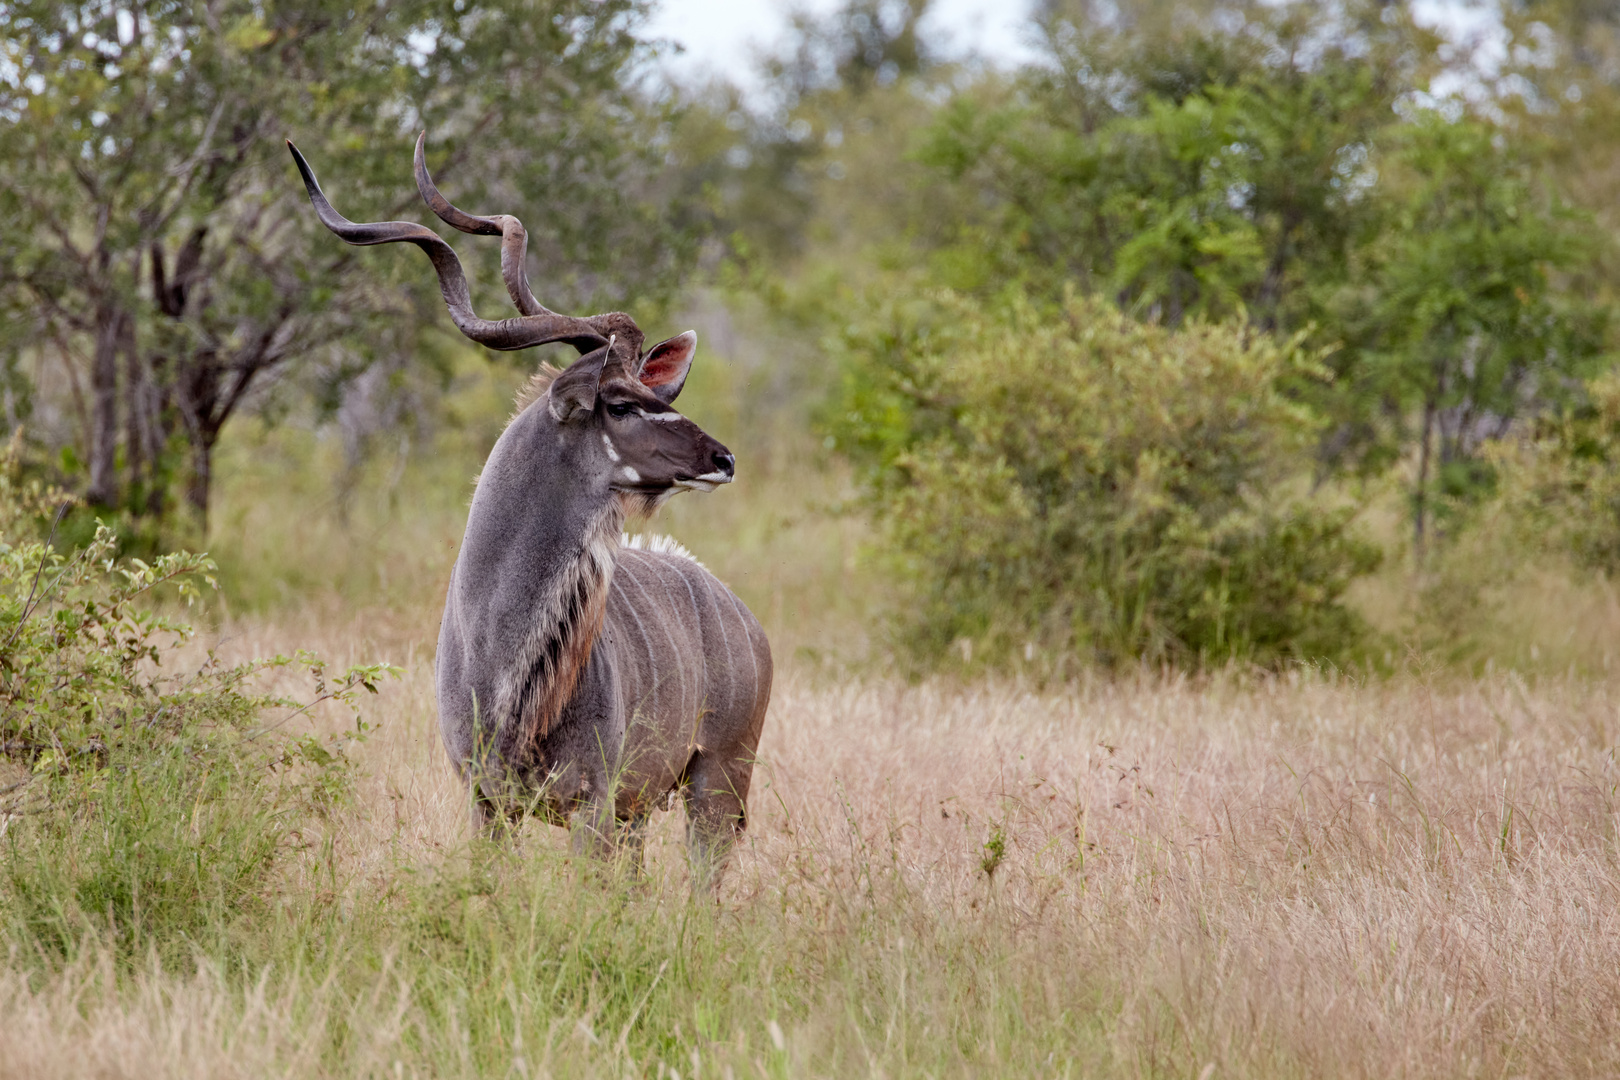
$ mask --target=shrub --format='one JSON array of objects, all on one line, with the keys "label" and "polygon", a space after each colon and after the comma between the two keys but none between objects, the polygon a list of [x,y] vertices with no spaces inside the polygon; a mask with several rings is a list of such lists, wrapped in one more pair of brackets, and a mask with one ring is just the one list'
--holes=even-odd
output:
[{"label": "shrub", "polygon": [[1500,476],[1498,498],[1501,510],[1530,548],[1567,554],[1582,566],[1612,575],[1620,571],[1620,373],[1611,372],[1587,382],[1583,401],[1575,407],[1539,418],[1526,440],[1504,440],[1489,447],[1489,458]]},{"label": "shrub", "polygon": [[887,304],[871,327],[847,332],[843,389],[822,419],[831,438],[856,462],[885,550],[905,588],[895,625],[903,656],[923,665],[937,663],[956,644],[967,657],[996,662],[1037,653],[1115,664],[1129,660],[1198,664],[1237,659],[1262,663],[1341,656],[1359,640],[1364,626],[1340,601],[1352,580],[1376,567],[1380,552],[1352,532],[1353,510],[1304,495],[1318,419],[1280,390],[1281,381],[1320,374],[1298,347],[1238,327],[1195,322],[1175,332],[1131,320],[1104,303],[1070,297],[1060,308],[1040,307],[1015,291],[988,308],[947,292]]},{"label": "shrub", "polygon": [[19,481],[15,443],[0,459],[0,855],[0,935],[33,954],[64,957],[86,936],[110,936],[124,955],[185,954],[205,935],[218,936],[261,908],[294,811],[325,808],[343,795],[348,775],[341,739],[323,741],[263,722],[266,710],[302,712],[310,706],[250,691],[254,677],[269,668],[304,666],[317,678],[316,700],[352,701],[360,689],[372,690],[385,665],[352,668],[328,686],[319,660],[307,654],[225,666],[210,653],[188,672],[172,670],[191,627],[154,610],[160,588],[191,602],[212,582],[212,561],[183,552],[119,563],[113,530],[101,525],[91,542],[67,556],[35,536],[44,513],[68,500],[59,492]]}]

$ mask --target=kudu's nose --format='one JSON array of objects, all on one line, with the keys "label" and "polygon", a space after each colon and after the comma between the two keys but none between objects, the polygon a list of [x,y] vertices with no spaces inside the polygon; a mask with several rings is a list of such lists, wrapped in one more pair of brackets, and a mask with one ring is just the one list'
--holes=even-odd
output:
[{"label": "kudu's nose", "polygon": [[728,476],[733,476],[735,471],[735,456],[729,452],[723,451],[717,451],[712,456],[712,461],[718,471],[722,472]]}]

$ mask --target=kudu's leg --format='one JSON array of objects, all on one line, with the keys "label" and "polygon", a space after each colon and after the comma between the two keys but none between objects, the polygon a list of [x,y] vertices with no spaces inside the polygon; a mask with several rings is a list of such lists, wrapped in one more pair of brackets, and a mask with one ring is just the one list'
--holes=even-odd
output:
[{"label": "kudu's leg", "polygon": [[474,834],[494,838],[493,830],[497,827],[496,823],[500,820],[500,816],[485,797],[476,781],[468,784],[468,796],[472,826]]},{"label": "kudu's leg", "polygon": [[700,750],[687,767],[687,784],[683,791],[687,817],[687,838],[694,896],[703,893],[716,895],[734,843],[746,826],[746,800],[752,766],[752,759],[723,756]]},{"label": "kudu's leg", "polygon": [[631,879],[639,881],[643,876],[644,869],[645,833],[650,815],[644,811],[636,811],[628,817],[620,819],[618,823],[621,849],[625,858],[625,864]]},{"label": "kudu's leg", "polygon": [[505,842],[511,837],[515,823],[513,814],[505,808],[502,801],[489,793],[487,780],[482,783],[475,780],[469,782],[469,796],[471,820],[474,833],[497,843]]},{"label": "kudu's leg", "polygon": [[573,849],[576,854],[587,855],[600,860],[611,859],[614,850],[618,826],[613,787],[605,768],[588,772],[579,782],[580,796],[570,816]]}]

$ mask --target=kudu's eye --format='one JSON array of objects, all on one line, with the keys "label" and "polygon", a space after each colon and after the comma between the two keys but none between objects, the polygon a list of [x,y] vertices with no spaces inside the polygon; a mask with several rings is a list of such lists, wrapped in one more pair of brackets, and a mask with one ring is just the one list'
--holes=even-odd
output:
[{"label": "kudu's eye", "polygon": [[615,418],[623,418],[635,411],[635,405],[629,402],[615,402],[608,404],[607,409],[608,413]]}]

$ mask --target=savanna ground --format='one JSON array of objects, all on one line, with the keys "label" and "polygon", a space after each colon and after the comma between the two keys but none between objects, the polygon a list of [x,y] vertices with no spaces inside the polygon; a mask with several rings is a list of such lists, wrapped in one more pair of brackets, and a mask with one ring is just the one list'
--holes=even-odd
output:
[{"label": "savanna ground", "polygon": [[[738,589],[771,630],[780,669],[751,795],[749,828],[716,905],[689,901],[679,808],[654,820],[647,879],[638,885],[570,859],[565,834],[533,825],[508,849],[469,836],[463,796],[437,741],[431,665],[439,598],[477,456],[500,422],[490,407],[399,471],[384,456],[368,467],[345,516],[337,514],[321,439],[244,431],[225,457],[228,482],[215,534],[229,605],[199,642],[236,657],[314,648],[335,665],[386,659],[404,669],[364,711],[376,730],[355,746],[353,798],[288,824],[288,855],[245,931],[200,936],[188,950],[137,955],[90,934],[61,961],[13,953],[0,978],[0,1076],[809,1076],[1086,1075],[1599,1076],[1620,1073],[1620,684],[1606,675],[1602,643],[1577,642],[1591,662],[1563,673],[1431,668],[1416,654],[1391,677],[1324,672],[1086,675],[1055,686],[1016,679],[903,683],[857,661],[880,585],[860,558],[859,523],[833,512],[844,491],[837,471],[806,468],[816,454],[736,411],[737,370],[700,364],[683,406],[739,452],[736,489],[676,502],[660,522]],[[1555,650],[1616,625],[1612,594],[1594,588],[1526,614]],[[507,389],[488,374],[458,384],[467,402],[497,401]],[[334,713],[312,724],[340,731],[348,717]]]}]

